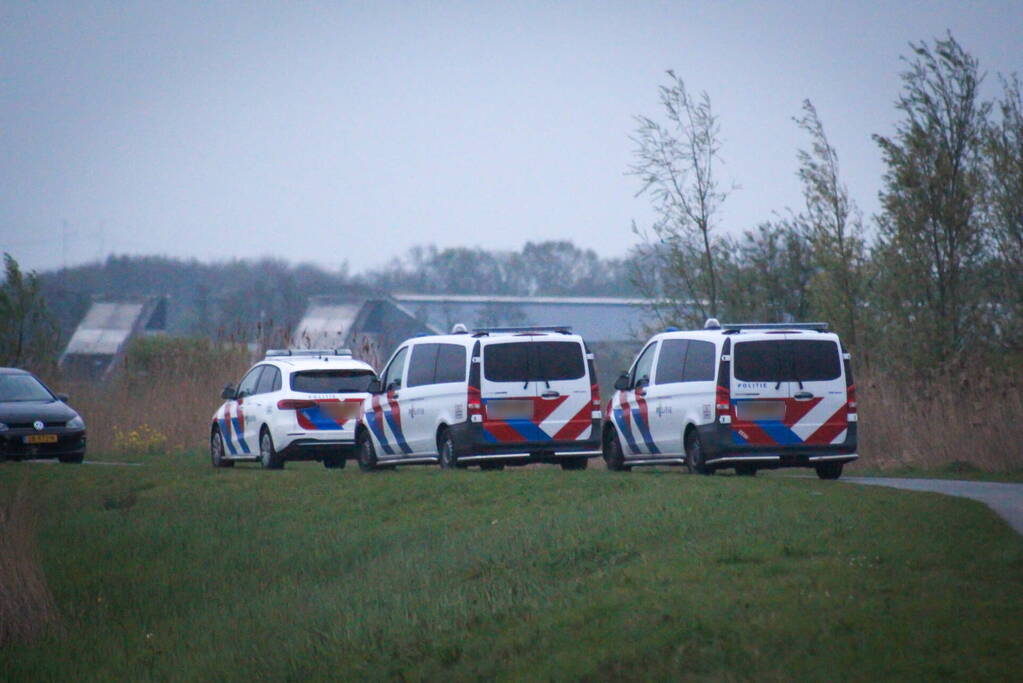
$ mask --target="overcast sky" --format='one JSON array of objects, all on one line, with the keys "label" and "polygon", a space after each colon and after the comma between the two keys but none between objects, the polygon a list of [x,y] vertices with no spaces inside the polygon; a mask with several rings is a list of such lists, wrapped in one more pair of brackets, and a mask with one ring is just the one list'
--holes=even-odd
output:
[{"label": "overcast sky", "polygon": [[622,255],[634,241],[629,223],[650,221],[649,199],[635,197],[638,181],[629,175],[635,114],[658,115],[657,88],[673,68],[694,92],[707,91],[722,122],[724,180],[739,186],[724,206],[719,229],[738,233],[801,201],[795,156],[806,141],[792,121],[805,97],[813,100],[840,158],[845,182],[867,216],[875,211],[882,167],[871,133],[888,133],[899,117],[893,106],[909,41],[929,40],[950,30],[988,73],[987,96],[997,94],[997,73],[1023,72],[1023,2],[678,2],[254,3],[28,2],[0,0],[0,246],[29,268],[46,269],[94,260],[108,253],[159,254],[208,260],[272,256],[358,271],[386,262],[416,244],[514,249],[531,240],[569,239],[604,256]]}]

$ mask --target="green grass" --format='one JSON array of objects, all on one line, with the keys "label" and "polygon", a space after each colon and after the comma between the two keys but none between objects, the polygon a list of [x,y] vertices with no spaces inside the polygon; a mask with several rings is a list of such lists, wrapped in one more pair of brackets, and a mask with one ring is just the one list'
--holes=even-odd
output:
[{"label": "green grass", "polygon": [[0,650],[0,670],[10,679],[490,679],[704,678],[727,679],[1015,678],[1023,668],[1023,541],[980,503],[940,496],[782,477],[697,477],[679,472],[564,472],[550,468],[483,473],[412,469],[366,475],[351,467],[338,473],[309,463],[270,473],[248,465],[217,472],[198,456],[147,457],[145,467],[2,465],[0,495],[6,496],[26,476],[38,506],[44,567],[65,621],[66,637]]}]

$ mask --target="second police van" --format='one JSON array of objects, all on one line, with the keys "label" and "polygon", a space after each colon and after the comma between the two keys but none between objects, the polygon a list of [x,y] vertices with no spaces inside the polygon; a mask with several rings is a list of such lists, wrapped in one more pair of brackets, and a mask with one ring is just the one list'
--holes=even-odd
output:
[{"label": "second police van", "polygon": [[586,469],[588,458],[600,456],[600,402],[593,360],[582,338],[566,328],[488,328],[469,332],[460,324],[449,335],[420,336],[403,342],[393,354],[365,403],[357,435],[359,464],[365,471],[403,464],[438,463],[444,468],[478,465],[484,469],[539,462],[560,464],[563,469]]},{"label": "second police van", "polygon": [[722,325],[711,318],[703,331],[670,331],[656,335],[643,348],[629,372],[619,377],[606,410],[602,436],[603,454],[609,469],[628,469],[635,465],[685,464],[695,472],[709,474],[718,469],[734,468],[737,474],[754,475],[758,469],[786,467],[812,467],[822,479],[838,479],[844,464],[857,458],[857,410],[850,358],[836,334],[827,331],[827,323]]}]

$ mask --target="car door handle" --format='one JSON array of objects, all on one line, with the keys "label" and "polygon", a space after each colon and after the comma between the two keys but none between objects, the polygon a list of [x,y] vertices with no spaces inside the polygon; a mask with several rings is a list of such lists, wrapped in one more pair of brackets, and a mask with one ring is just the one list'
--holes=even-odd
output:
[{"label": "car door handle", "polygon": [[553,390],[542,392],[541,397],[545,399],[549,399],[556,398],[560,396],[560,392]]},{"label": "car door handle", "polygon": [[804,401],[814,398],[814,396],[811,392],[807,391],[801,391],[794,394],[793,397],[795,400]]}]

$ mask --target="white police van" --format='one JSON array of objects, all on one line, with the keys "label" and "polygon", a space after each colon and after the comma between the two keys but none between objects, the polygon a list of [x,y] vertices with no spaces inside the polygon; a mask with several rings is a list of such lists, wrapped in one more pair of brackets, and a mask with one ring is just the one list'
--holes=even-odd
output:
[{"label": "white police van", "polygon": [[353,359],[348,349],[330,350],[269,350],[264,360],[250,369],[236,387],[229,384],[221,393],[225,401],[213,416],[210,432],[211,461],[214,467],[231,467],[238,461],[259,461],[266,469],[281,469],[287,460],[319,460],[328,468],[344,467],[347,458],[354,456],[356,424],[371,381],[376,379],[376,374],[369,364]]},{"label": "white police van", "polygon": [[610,470],[628,470],[634,465],[686,464],[694,472],[709,474],[718,469],[734,468],[737,474],[754,475],[758,469],[789,467],[813,467],[821,479],[838,479],[844,464],[857,458],[857,409],[850,357],[836,334],[828,332],[827,323],[721,325],[711,318],[703,331],[669,331],[653,336],[639,354],[630,371],[617,379],[614,394],[606,406],[602,435],[603,456]]},{"label": "white police van", "polygon": [[444,468],[478,465],[485,470],[537,462],[558,463],[565,469],[585,469],[590,457],[600,456],[600,402],[592,354],[587,351],[583,338],[562,327],[496,328],[478,329],[470,334],[463,325],[456,325],[452,334],[416,337],[400,344],[371,390],[357,433],[360,466],[366,471],[403,464],[438,463]]}]

